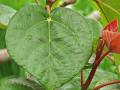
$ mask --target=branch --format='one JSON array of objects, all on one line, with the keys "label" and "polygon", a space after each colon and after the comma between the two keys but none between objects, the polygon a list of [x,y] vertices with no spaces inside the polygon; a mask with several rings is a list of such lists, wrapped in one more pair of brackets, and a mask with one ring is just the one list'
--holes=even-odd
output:
[{"label": "branch", "polygon": [[53,4],[54,3],[58,0],[46,0],[46,6],[45,7],[48,13],[52,12],[51,11],[51,8]]},{"label": "branch", "polygon": [[83,87],[84,83],[84,77],[83,70],[81,70],[81,77],[80,75],[81,79],[81,87]]},{"label": "branch", "polygon": [[[110,55],[109,54],[105,57],[109,58],[107,59],[113,63],[115,63],[115,62],[114,58]],[[104,50],[103,53],[105,53]]]},{"label": "branch", "polygon": [[68,5],[73,4],[77,1],[75,0],[65,0],[60,6],[60,7],[64,7]]},{"label": "branch", "polygon": [[92,90],[99,90],[99,89],[109,85],[116,84],[120,83],[120,80],[112,80],[114,81],[107,82],[98,86],[97,86]]},{"label": "branch", "polygon": [[112,56],[108,55],[107,56],[108,60],[109,60],[113,63],[115,63],[115,61]]},{"label": "branch", "polygon": [[108,50],[107,52],[106,52],[97,60],[93,63],[93,66],[91,71],[85,83],[82,88],[82,90],[87,90],[90,84],[91,83],[94,76],[96,72],[97,68],[102,60],[109,52]]},{"label": "branch", "polygon": [[51,7],[53,3],[54,3],[58,0],[47,0],[46,3],[46,5],[49,5]]}]

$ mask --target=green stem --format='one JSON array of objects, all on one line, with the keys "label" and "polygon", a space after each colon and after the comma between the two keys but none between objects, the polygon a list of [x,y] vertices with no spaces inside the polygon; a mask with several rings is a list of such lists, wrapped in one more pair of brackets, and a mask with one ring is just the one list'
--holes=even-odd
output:
[{"label": "green stem", "polygon": [[95,1],[101,10],[108,23],[110,22],[105,13],[99,2],[101,2],[99,0],[95,0]]}]

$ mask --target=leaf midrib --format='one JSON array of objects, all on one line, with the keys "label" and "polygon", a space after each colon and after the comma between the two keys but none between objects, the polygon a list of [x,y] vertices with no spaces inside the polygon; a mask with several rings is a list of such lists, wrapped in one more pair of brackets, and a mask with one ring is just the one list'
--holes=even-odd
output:
[{"label": "leaf midrib", "polygon": [[[77,41],[80,46],[80,41],[78,35],[75,34],[77,33],[73,31],[75,30],[73,30],[68,26],[67,25],[62,23],[55,20],[51,20],[51,22],[48,22],[48,20],[46,19],[41,21],[37,23],[36,23],[29,27],[26,31],[27,32],[23,34],[26,34],[29,29],[35,26],[40,24],[42,22],[47,22],[48,23],[48,36],[49,50],[47,58],[48,57],[51,55],[51,50],[50,52],[51,47],[50,49],[51,45],[51,31],[50,27],[52,27],[50,25],[52,21],[57,23],[65,27],[66,29],[67,27],[72,34],[75,39],[76,37],[75,41],[76,39],[76,43]],[[29,57],[28,55],[27,57]],[[49,16],[49,18],[50,18],[50,17]],[[25,38],[25,35],[24,36]],[[22,41],[22,38],[21,39]],[[29,55],[30,55],[30,54],[29,53]]]}]

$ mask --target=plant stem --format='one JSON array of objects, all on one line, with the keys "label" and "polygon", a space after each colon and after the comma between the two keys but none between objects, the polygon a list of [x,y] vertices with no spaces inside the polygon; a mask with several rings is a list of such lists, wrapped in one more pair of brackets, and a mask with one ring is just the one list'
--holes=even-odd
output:
[{"label": "plant stem", "polygon": [[103,39],[99,38],[99,43],[96,51],[96,55],[95,62],[99,59],[102,53],[105,43]]},{"label": "plant stem", "polygon": [[36,4],[39,5],[39,0],[35,0]]},{"label": "plant stem", "polygon": [[46,0],[46,5],[49,5],[51,8],[53,4],[54,3],[58,0]]},{"label": "plant stem", "polygon": [[45,7],[48,13],[49,15],[51,11],[51,9],[49,5],[47,5],[45,6]]},{"label": "plant stem", "polygon": [[49,5],[51,8],[52,2],[52,0],[46,0],[46,5]]},{"label": "plant stem", "polygon": [[99,90],[99,89],[112,84],[116,84],[120,83],[120,80],[112,80],[114,81],[107,82],[98,86],[97,86],[92,90]]},{"label": "plant stem", "polygon": [[54,4],[52,3],[54,3],[58,0],[46,0],[46,6],[45,7],[48,13],[50,14],[52,5]]},{"label": "plant stem", "polygon": [[91,83],[97,69],[97,68],[102,60],[109,52],[109,51],[105,52],[97,61],[98,62],[94,62],[92,69],[85,83],[82,88],[82,90],[87,90],[90,84]]},{"label": "plant stem", "polygon": [[108,60],[112,62],[113,63],[115,63],[115,60],[111,57],[113,56],[107,55]]},{"label": "plant stem", "polygon": [[81,87],[83,87],[84,83],[84,79],[83,70],[81,70]]},{"label": "plant stem", "polygon": [[97,62],[95,62],[95,65],[99,65],[102,60],[105,56],[107,56],[110,51],[105,51],[107,52],[103,52],[105,53],[99,58]]},{"label": "plant stem", "polygon": [[68,5],[73,4],[77,1],[75,0],[64,0],[64,1],[60,6],[60,7],[64,7]]},{"label": "plant stem", "polygon": [[109,54],[105,57],[109,58],[107,59],[113,63],[115,63],[115,61],[113,57],[114,56],[110,56]]}]

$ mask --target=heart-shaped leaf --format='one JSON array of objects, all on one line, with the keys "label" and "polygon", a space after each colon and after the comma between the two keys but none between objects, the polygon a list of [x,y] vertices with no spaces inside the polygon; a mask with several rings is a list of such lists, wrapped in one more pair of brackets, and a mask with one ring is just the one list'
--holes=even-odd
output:
[{"label": "heart-shaped leaf", "polygon": [[6,38],[7,47],[9,52],[12,57],[18,64],[22,66],[31,73],[37,78],[38,78],[41,83],[49,90],[53,90],[54,88],[59,87],[63,84],[70,80],[72,78],[78,73],[79,73],[80,69],[84,67],[85,64],[88,60],[91,54],[93,38],[92,35],[93,35],[90,27],[88,24],[86,19],[78,13],[75,12],[69,9],[62,8],[58,8],[52,11],[50,15],[46,12],[46,10],[38,6],[34,5],[28,5],[20,10],[14,17],[10,23],[8,27]]}]

